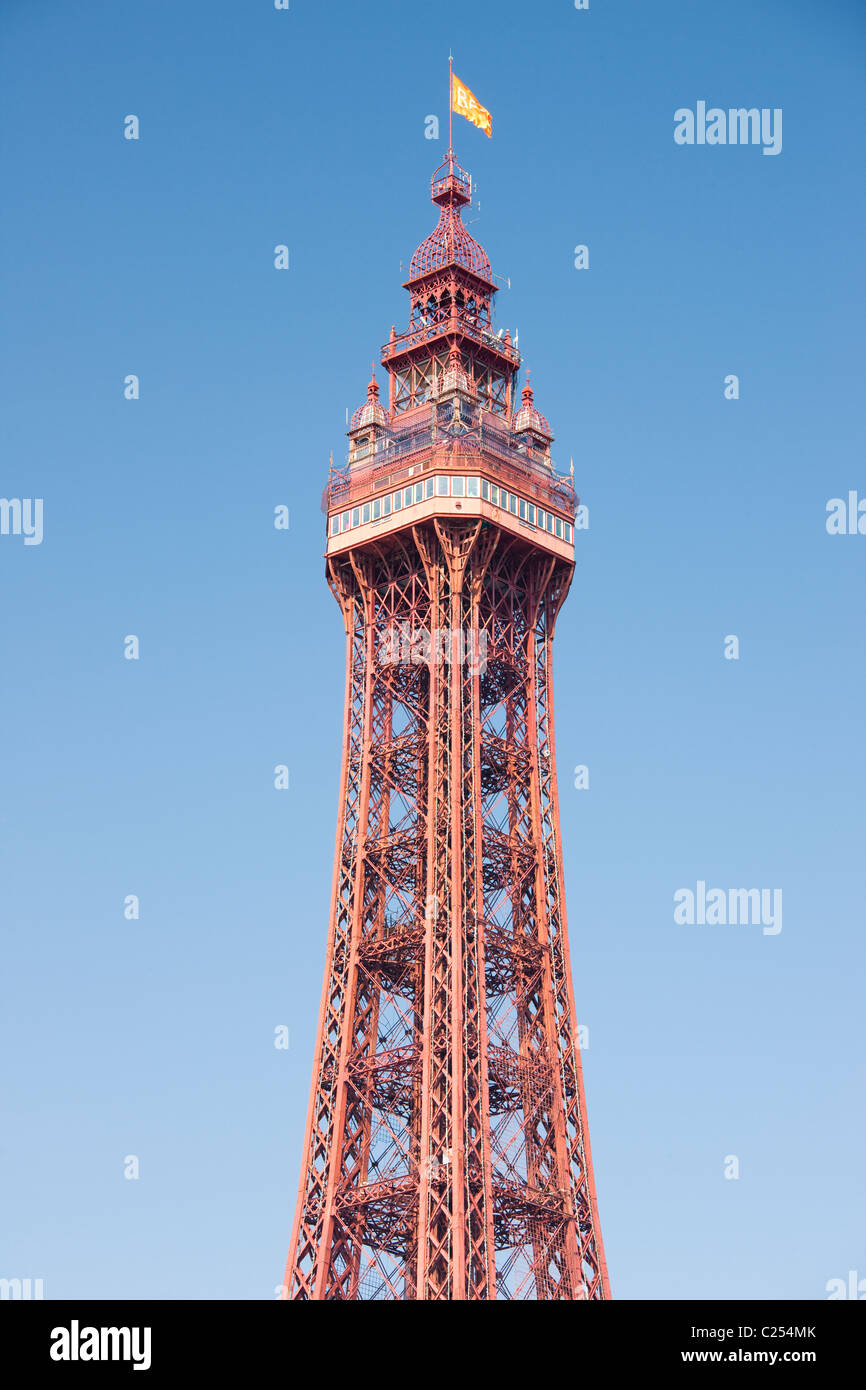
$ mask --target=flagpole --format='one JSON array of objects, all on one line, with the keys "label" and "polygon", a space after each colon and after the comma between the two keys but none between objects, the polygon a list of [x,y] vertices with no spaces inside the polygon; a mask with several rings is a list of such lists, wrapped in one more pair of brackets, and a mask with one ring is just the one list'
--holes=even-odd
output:
[{"label": "flagpole", "polygon": [[449,161],[453,163],[453,56],[449,50],[449,90],[448,99],[449,121],[449,149],[448,153]]}]

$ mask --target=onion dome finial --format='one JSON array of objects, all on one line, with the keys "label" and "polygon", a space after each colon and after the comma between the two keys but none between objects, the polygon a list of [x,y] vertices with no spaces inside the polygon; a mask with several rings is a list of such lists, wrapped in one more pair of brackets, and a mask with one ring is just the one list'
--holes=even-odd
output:
[{"label": "onion dome finial", "polygon": [[512,427],[514,434],[520,434],[526,431],[530,431],[548,441],[554,439],[548,420],[534,407],[534,394],[529,381],[529,371],[527,371],[527,380],[522,391],[522,403],[520,409],[515,413]]},{"label": "onion dome finial", "polygon": [[375,376],[375,364],[371,364],[371,378],[367,390],[367,398],[364,404],[356,410],[352,416],[349,431],[350,433],[362,427],[372,425],[379,425],[384,427],[387,423],[386,413],[379,399],[379,389]]}]

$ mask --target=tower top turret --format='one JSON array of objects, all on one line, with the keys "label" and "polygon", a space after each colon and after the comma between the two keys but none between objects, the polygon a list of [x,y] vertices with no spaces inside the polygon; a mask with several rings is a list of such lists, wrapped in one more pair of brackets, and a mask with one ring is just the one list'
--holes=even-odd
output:
[{"label": "tower top turret", "polygon": [[382,363],[389,375],[388,413],[390,422],[428,402],[455,365],[455,352],[459,357],[461,374],[472,386],[482,407],[508,420],[511,416],[514,377],[521,358],[509,337],[493,332],[492,316],[496,287],[487,253],[464,226],[461,209],[471,201],[471,180],[450,149],[431,179],[431,199],[440,212],[437,225],[414,252],[405,285],[410,297],[409,331],[398,335],[394,331],[382,350]]},{"label": "tower top turret", "polygon": [[493,288],[491,266],[486,252],[467,230],[462,221],[461,208],[471,202],[471,178],[459,165],[450,151],[445,161],[435,172],[431,181],[431,196],[433,203],[440,208],[439,222],[434,230],[418,247],[411,260],[408,284],[428,273],[439,270],[451,265],[459,266],[477,276]]}]

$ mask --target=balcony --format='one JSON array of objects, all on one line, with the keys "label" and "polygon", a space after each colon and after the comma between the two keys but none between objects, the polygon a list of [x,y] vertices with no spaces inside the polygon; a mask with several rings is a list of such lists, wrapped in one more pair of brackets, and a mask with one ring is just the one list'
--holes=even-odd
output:
[{"label": "balcony", "polygon": [[517,348],[489,330],[458,315],[455,327],[450,318],[437,320],[393,337],[380,349],[383,363],[415,347],[454,332],[506,358],[515,370],[520,365],[521,357]]},{"label": "balcony", "polygon": [[494,418],[484,413],[481,423],[455,438],[430,422],[397,436],[391,435],[377,441],[367,452],[356,455],[352,465],[342,469],[332,468],[327,489],[328,509],[345,507],[433,469],[488,473],[493,480],[512,486],[526,496],[558,509],[570,518],[574,516],[576,500],[572,477],[556,473],[547,455],[526,445],[516,445],[508,431],[490,422]]}]

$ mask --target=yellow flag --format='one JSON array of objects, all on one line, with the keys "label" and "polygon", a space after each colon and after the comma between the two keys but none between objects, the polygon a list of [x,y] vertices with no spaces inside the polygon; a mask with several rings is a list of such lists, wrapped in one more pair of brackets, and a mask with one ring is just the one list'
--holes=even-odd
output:
[{"label": "yellow flag", "polygon": [[481,129],[490,137],[492,136],[492,121],[491,114],[477,100],[471,91],[452,72],[452,110],[462,115],[477,127]]}]

